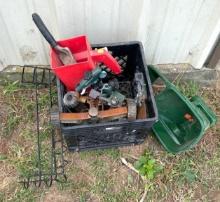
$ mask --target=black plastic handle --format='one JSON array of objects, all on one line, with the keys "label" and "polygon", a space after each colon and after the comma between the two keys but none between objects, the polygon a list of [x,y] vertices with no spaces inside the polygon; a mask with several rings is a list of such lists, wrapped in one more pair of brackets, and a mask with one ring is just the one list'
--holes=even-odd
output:
[{"label": "black plastic handle", "polygon": [[38,28],[39,30],[47,41],[51,46],[53,49],[56,45],[57,47],[57,43],[56,41],[45,25],[40,17],[37,13],[33,13],[32,16],[32,18],[34,22]]}]

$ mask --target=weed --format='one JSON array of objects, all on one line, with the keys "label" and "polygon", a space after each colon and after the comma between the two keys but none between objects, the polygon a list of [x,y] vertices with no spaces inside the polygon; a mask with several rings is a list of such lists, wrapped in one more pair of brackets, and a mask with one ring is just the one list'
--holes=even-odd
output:
[{"label": "weed", "polygon": [[136,161],[134,166],[140,173],[143,176],[150,180],[154,179],[157,173],[159,173],[163,168],[162,166],[157,164],[155,159],[151,157],[151,155],[150,154],[146,152],[143,156],[140,157],[138,161]]}]

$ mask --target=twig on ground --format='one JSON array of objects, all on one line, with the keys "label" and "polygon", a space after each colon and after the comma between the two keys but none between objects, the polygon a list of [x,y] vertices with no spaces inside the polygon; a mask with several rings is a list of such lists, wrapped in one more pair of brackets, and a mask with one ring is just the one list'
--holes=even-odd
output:
[{"label": "twig on ground", "polygon": [[145,199],[147,195],[148,190],[146,188],[139,202],[144,202]]},{"label": "twig on ground", "polygon": [[[146,183],[146,179],[141,175],[140,174],[138,170],[136,170],[132,164],[128,162],[127,161],[125,158],[121,157],[121,160],[123,164],[136,173],[140,176],[144,183],[145,181]],[[148,189],[145,188],[144,192],[139,202],[144,202],[145,199],[147,195]]]},{"label": "twig on ground", "polygon": [[138,170],[136,170],[132,164],[128,162],[127,161],[125,158],[121,157],[121,160],[123,164],[127,166],[127,167],[135,172],[139,175],[140,175]]}]

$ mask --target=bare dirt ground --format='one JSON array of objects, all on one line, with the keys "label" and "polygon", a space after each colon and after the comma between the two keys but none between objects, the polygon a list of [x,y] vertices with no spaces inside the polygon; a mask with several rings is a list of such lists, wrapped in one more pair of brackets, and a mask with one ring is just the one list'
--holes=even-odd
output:
[{"label": "bare dirt ground", "polygon": [[[35,150],[36,136],[35,137],[34,110],[34,94],[32,90],[23,89],[16,86],[8,86],[0,87],[0,195],[0,201],[41,201],[50,202],[89,201],[93,202],[100,201],[139,201],[144,191],[145,187],[149,187],[145,201],[220,201],[220,123],[208,130],[200,143],[193,149],[182,154],[174,155],[167,153],[152,134],[149,135],[144,144],[133,146],[114,149],[75,153],[66,152],[65,157],[69,162],[66,168],[66,174],[68,178],[66,183],[55,182],[50,188],[44,186],[40,188],[31,187],[25,190],[18,182],[20,175],[28,172],[30,159]],[[120,157],[124,157],[133,163],[138,158],[146,151],[151,154],[154,159],[163,166],[163,170],[153,179],[144,184],[140,177],[135,173],[122,164]],[[219,117],[220,113],[220,95],[213,89],[201,89],[199,93],[216,113]],[[46,106],[41,115],[47,123],[46,97],[44,95],[45,90],[43,88],[41,103]],[[50,134],[45,134],[46,140]]]}]

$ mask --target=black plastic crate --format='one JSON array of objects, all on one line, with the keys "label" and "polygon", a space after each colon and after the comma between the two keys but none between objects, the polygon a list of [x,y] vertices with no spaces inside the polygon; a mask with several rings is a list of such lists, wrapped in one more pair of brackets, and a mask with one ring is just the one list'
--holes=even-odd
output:
[{"label": "black plastic crate", "polygon": [[[100,123],[75,125],[71,124],[60,124],[61,131],[64,138],[67,144],[69,150],[74,151],[78,151],[92,149],[107,148],[114,147],[137,144],[142,143],[145,139],[147,135],[153,124],[157,119],[157,110],[154,98],[150,78],[149,80],[149,75],[144,57],[143,48],[141,42],[128,42],[126,43],[102,44],[94,45],[91,47],[96,48],[108,47],[108,50],[112,52],[113,57],[115,57],[119,63],[123,68],[123,81],[130,81],[133,79],[135,71],[137,70],[143,73],[145,78],[146,88],[147,94],[147,98],[146,102],[148,118],[147,119],[137,120],[131,121],[125,120],[114,122],[108,122]],[[59,112],[67,112],[63,105],[62,100],[64,93],[65,89],[62,83],[57,79],[58,96],[59,106]]]}]

